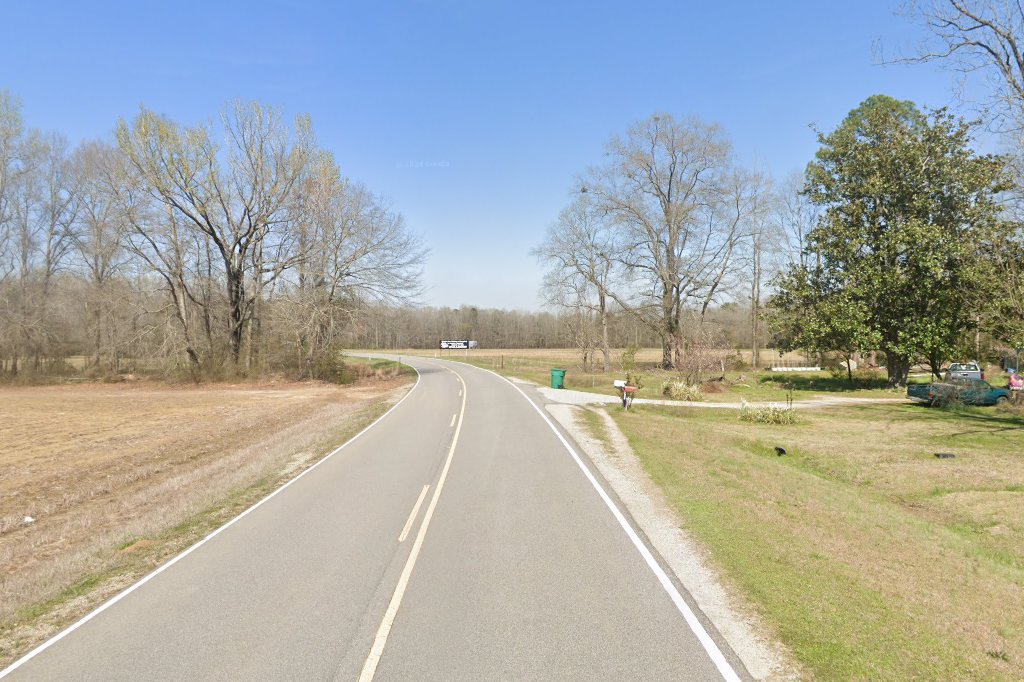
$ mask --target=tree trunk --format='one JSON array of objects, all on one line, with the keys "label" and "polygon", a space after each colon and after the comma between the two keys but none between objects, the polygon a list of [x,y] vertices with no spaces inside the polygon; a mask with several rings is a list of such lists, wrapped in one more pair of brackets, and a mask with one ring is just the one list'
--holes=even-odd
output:
[{"label": "tree trunk", "polygon": [[673,367],[672,360],[673,355],[672,348],[672,335],[668,333],[663,335],[662,342],[663,359],[661,364],[663,369],[670,369]]},{"label": "tree trunk", "polygon": [[190,365],[190,373],[194,382],[198,384],[201,379],[201,366],[199,354],[196,350],[192,335],[184,293],[176,289],[173,281],[169,278],[165,278],[169,286],[169,292],[171,296],[176,316],[181,326],[183,336],[185,343],[185,349]]},{"label": "tree trunk", "polygon": [[245,300],[243,272],[230,267],[226,273],[229,311],[229,331],[231,360],[235,369],[239,368],[244,337],[244,308]]},{"label": "tree trunk", "polygon": [[941,380],[941,367],[943,360],[937,352],[930,352],[928,358],[931,374],[936,378]]},{"label": "tree trunk", "polygon": [[886,354],[886,361],[888,380],[888,387],[893,388],[906,387],[910,366],[910,359],[887,351]]},{"label": "tree trunk", "polygon": [[608,334],[608,325],[607,314],[603,309],[601,313],[602,331],[602,341],[603,369],[604,373],[608,373],[610,370],[610,348]]},{"label": "tree trunk", "polygon": [[761,278],[761,246],[759,238],[754,242],[753,269],[751,287],[751,328],[752,350],[752,366],[754,370],[759,369],[759,356],[760,352],[759,343],[760,282]]}]

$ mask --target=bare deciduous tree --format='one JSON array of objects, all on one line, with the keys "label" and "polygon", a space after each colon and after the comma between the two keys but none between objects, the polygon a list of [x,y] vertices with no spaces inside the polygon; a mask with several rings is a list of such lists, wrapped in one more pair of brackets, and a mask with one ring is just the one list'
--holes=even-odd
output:
[{"label": "bare deciduous tree", "polygon": [[774,230],[779,238],[779,255],[783,261],[782,265],[801,266],[806,265],[808,236],[817,224],[821,213],[820,207],[811,202],[803,190],[805,181],[803,172],[796,172],[789,176],[779,189],[774,205],[775,213],[774,218],[775,226]]},{"label": "bare deciduous tree", "polygon": [[[745,271],[749,277],[750,327],[752,354],[752,363],[755,369],[760,366],[760,352],[762,345],[762,287],[775,270],[775,255],[778,250],[779,237],[777,226],[771,221],[775,200],[770,178],[762,173],[736,173],[733,182],[732,202],[734,218],[742,223],[742,231],[747,235],[741,260],[746,266]],[[702,319],[707,309],[706,305],[702,310]]]},{"label": "bare deciduous tree", "polygon": [[[397,213],[363,186],[343,178],[329,154],[315,150],[308,118],[299,117],[290,129],[276,111],[254,104],[239,104],[225,111],[216,139],[213,125],[186,128],[144,109],[132,123],[120,122],[116,147],[99,142],[83,144],[72,154],[61,137],[23,128],[17,99],[0,90],[0,371],[12,377],[25,369],[61,368],[65,354],[86,355],[86,363],[105,373],[139,366],[137,358],[176,372],[182,359],[195,381],[229,372],[267,370],[269,357],[284,358],[304,376],[317,376],[309,367],[324,358],[335,363],[336,339],[351,325],[358,307],[402,305],[417,299],[425,250]],[[297,361],[288,343],[299,329],[299,348],[313,351]]]},{"label": "bare deciduous tree", "polygon": [[56,346],[58,320],[51,306],[52,287],[56,276],[66,264],[73,237],[73,229],[77,208],[77,192],[70,173],[66,142],[58,135],[43,135],[35,130],[19,136],[10,136],[7,143],[11,148],[4,173],[6,216],[3,227],[5,251],[0,257],[8,284],[4,289],[6,355],[10,357],[9,374],[18,374],[20,360],[29,360],[32,370],[41,369],[44,364],[62,360],[60,351]]},{"label": "bare deciduous tree", "polygon": [[149,192],[192,229],[206,235],[220,261],[228,306],[228,332],[231,360],[238,367],[255,294],[247,288],[253,266],[263,270],[267,265],[260,261],[261,248],[269,233],[286,228],[285,208],[312,152],[311,126],[308,117],[297,117],[293,138],[277,112],[255,103],[238,103],[222,115],[224,151],[216,144],[212,130],[206,126],[184,129],[168,119],[144,109],[131,125],[121,121],[116,132],[120,147],[143,180]]},{"label": "bare deciduous tree", "polygon": [[[612,279],[616,262],[614,236],[607,222],[603,220],[587,193],[581,193],[559,216],[558,221],[549,228],[544,242],[532,253],[550,267],[544,281],[545,298],[548,303],[570,311],[571,330],[576,345],[586,356],[595,345],[599,345],[603,358],[603,372],[610,372],[611,360],[608,327],[610,311]],[[596,317],[599,333],[591,322],[591,317]]]},{"label": "bare deciduous tree", "polygon": [[689,305],[705,312],[719,294],[735,266],[734,257],[738,246],[745,237],[744,226],[748,190],[742,174],[735,171],[728,142],[719,127],[693,118],[679,120],[662,113],[635,124],[624,137],[614,137],[607,148],[608,164],[592,170],[583,183],[618,234],[616,257],[631,280],[629,288],[611,292],[616,302],[656,330],[662,338],[663,366],[678,367],[682,359],[684,313]]},{"label": "bare deciduous tree", "polygon": [[73,157],[74,172],[79,193],[78,227],[72,235],[79,267],[89,285],[84,299],[88,329],[87,334],[92,344],[92,363],[97,366],[105,365],[107,370],[116,372],[118,368],[117,330],[115,323],[118,316],[113,287],[125,257],[123,240],[126,226],[117,207],[115,195],[110,191],[106,180],[116,164],[117,150],[105,144],[94,142],[85,144],[77,149]]},{"label": "bare deciduous tree", "polygon": [[393,305],[413,302],[421,292],[421,268],[426,252],[419,239],[405,228],[402,218],[386,208],[382,201],[365,188],[342,177],[336,163],[328,153],[317,154],[300,186],[293,209],[293,222],[296,274],[293,284],[284,286],[285,314],[296,322],[293,326],[301,376],[320,377],[329,367],[341,331],[359,307],[368,303]]},{"label": "bare deciduous tree", "polygon": [[905,63],[934,61],[938,60],[963,73],[979,73],[988,76],[1000,118],[1005,118],[1013,122],[1018,129],[1024,123],[1024,9],[1020,3],[1005,0],[908,0],[902,9],[905,13],[922,21],[930,31],[931,38],[920,45],[916,54],[894,60]]},{"label": "bare deciduous tree", "polygon": [[22,124],[19,101],[6,91],[0,89],[0,285],[12,274],[14,269],[10,249],[13,219],[11,201],[12,184],[16,175],[19,171],[18,157],[19,153],[19,143],[22,133]]}]

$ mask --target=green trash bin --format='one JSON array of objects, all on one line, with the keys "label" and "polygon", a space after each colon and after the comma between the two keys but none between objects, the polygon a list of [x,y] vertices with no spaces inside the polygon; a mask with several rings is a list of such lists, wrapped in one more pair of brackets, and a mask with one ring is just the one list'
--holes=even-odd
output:
[{"label": "green trash bin", "polygon": [[551,388],[556,389],[564,389],[564,381],[566,373],[566,369],[559,369],[553,368],[551,371]]}]

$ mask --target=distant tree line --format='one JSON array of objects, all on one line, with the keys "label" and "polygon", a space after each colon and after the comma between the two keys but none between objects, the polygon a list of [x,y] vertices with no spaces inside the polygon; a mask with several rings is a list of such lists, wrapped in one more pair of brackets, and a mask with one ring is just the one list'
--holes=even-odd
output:
[{"label": "distant tree line", "polygon": [[[579,346],[578,323],[572,311],[558,309],[551,311],[532,311],[493,309],[465,305],[458,308],[369,306],[358,311],[342,336],[343,345],[350,348],[375,349],[435,349],[441,339],[465,339],[478,341],[482,350],[509,349],[558,349],[575,348],[581,352],[581,362],[603,364],[600,349],[593,345],[587,350]],[[713,330],[718,348],[749,349],[752,345],[749,307],[734,302],[711,308],[705,314],[706,325]],[[620,351],[633,347],[644,348],[659,347],[660,336],[625,311],[614,307],[608,316],[608,337],[611,348]]]},{"label": "distant tree line", "polygon": [[68,356],[85,356],[86,371],[98,374],[151,369],[201,378],[285,370],[299,377],[325,377],[336,370],[341,335],[360,310],[370,305],[407,303],[418,295],[425,249],[396,213],[368,189],[344,176],[330,153],[316,146],[310,119],[299,116],[289,126],[278,111],[253,102],[228,106],[216,123],[187,127],[144,108],[133,120],[118,122],[115,140],[87,142],[72,149],[61,135],[26,128],[16,97],[0,91],[0,374],[13,377],[59,371]]},{"label": "distant tree line", "polygon": [[[436,349],[441,339],[458,339],[477,340],[483,349],[552,348],[573,348],[571,323],[566,312],[526,311],[479,308],[465,305],[459,308],[435,307],[370,307],[362,312],[344,335],[345,344],[350,347],[377,349]],[[623,348],[631,346],[648,347],[657,343],[657,337],[627,315],[614,315],[610,323],[610,338],[614,347]]]}]

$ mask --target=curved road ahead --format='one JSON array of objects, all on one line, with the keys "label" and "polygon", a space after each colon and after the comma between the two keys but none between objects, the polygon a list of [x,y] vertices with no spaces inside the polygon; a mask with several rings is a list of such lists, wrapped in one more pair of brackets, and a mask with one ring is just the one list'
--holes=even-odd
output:
[{"label": "curved road ahead", "polygon": [[737,659],[702,617],[694,617],[684,595],[602,489],[602,480],[571,452],[571,441],[550,424],[536,394],[488,372],[464,364],[410,358],[421,375],[415,389],[384,418],[334,454],[200,544],[0,674],[14,680],[701,680],[749,678]]}]

